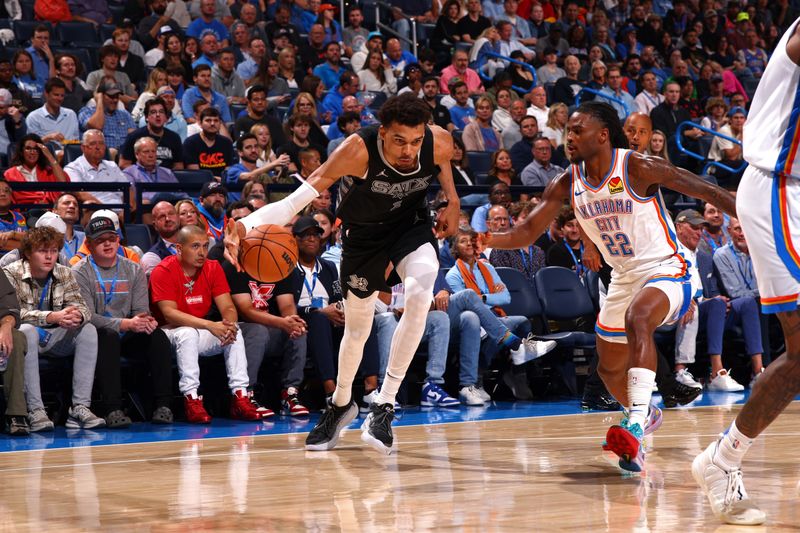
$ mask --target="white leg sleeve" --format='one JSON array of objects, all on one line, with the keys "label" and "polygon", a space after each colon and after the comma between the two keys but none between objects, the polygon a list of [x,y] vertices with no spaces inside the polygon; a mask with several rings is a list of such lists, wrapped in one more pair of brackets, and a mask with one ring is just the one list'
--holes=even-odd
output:
[{"label": "white leg sleeve", "polygon": [[359,298],[352,291],[348,291],[344,306],[345,322],[344,334],[340,347],[338,362],[338,370],[336,388],[333,395],[333,403],[338,406],[345,406],[351,401],[352,393],[352,384],[362,359],[364,346],[371,331],[374,315],[374,308],[378,293],[374,292],[366,298]]},{"label": "white leg sleeve", "polygon": [[306,182],[302,182],[298,188],[287,197],[279,201],[264,206],[240,220],[243,224],[248,232],[254,228],[266,224],[272,224],[283,226],[290,222],[294,215],[304,208],[315,198],[319,195],[318,191],[312,186]]},{"label": "white leg sleeve", "polygon": [[392,339],[386,374],[380,392],[379,403],[394,403],[395,397],[407,370],[416,352],[424,332],[427,317],[433,297],[433,290],[439,266],[437,253],[429,243],[425,243],[400,261],[396,268],[404,283],[405,297],[405,310],[399,322]]}]

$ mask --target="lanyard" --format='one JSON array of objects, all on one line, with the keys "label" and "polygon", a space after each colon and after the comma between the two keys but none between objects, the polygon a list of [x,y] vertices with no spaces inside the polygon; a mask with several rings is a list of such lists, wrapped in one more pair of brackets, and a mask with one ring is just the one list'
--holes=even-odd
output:
[{"label": "lanyard", "polygon": [[712,251],[712,255],[721,245],[717,243],[711,235],[705,230],[703,230],[703,238],[707,244],[711,247]]},{"label": "lanyard", "polygon": [[314,269],[312,272],[312,283],[310,286],[306,278],[305,268],[302,268],[303,273],[304,277],[303,280],[305,287],[308,292],[309,300],[314,298],[313,292],[316,285],[318,276],[319,268],[319,262],[316,262]]},{"label": "lanyard", "polygon": [[748,266],[747,261],[744,261],[744,265],[739,253],[734,250],[732,250],[737,261],[737,266],[744,282],[748,290],[752,290],[751,281],[752,276],[748,276],[751,270]]},{"label": "lanyard", "polygon": [[530,270],[532,269],[533,263],[533,247],[531,244],[528,248],[528,257],[526,260],[526,255],[524,249],[520,249],[519,251],[523,265],[523,269],[526,274],[531,274]]},{"label": "lanyard", "polygon": [[[52,275],[48,277],[46,283],[42,290],[39,301],[38,308],[41,312],[43,309],[43,307],[45,296],[49,291],[51,286]],[[52,304],[52,296],[50,299]]]},{"label": "lanyard", "polygon": [[[73,235],[73,238],[70,240],[64,239],[64,247],[67,253],[67,258],[71,258],[77,254],[77,236]],[[73,249],[72,243],[76,244]]]},{"label": "lanyard", "polygon": [[[575,254],[574,254],[573,250],[565,238],[564,237],[563,241],[566,248],[573,260],[578,276],[582,276],[583,268]],[[582,256],[584,250],[584,246],[582,242],[580,244],[580,252]]]},{"label": "lanyard", "polygon": [[100,287],[103,292],[105,306],[107,307],[113,299],[119,271],[119,261],[116,262],[116,267],[114,275],[109,291],[107,293],[105,286],[105,282],[92,256],[89,256],[89,261],[93,268]]}]

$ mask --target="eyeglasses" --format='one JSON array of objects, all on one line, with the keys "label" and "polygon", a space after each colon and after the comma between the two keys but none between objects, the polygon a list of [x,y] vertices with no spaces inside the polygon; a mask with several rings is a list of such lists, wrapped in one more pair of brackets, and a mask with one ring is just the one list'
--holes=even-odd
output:
[{"label": "eyeglasses", "polygon": [[166,115],[166,112],[163,110],[150,110],[148,114],[149,115]]}]

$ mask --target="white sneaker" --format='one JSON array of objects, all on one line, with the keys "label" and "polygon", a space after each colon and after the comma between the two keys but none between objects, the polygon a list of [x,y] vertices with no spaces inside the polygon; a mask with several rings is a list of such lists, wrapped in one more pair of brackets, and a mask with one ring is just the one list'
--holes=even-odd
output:
[{"label": "white sneaker", "polygon": [[519,348],[511,351],[512,359],[514,365],[521,365],[541,357],[553,350],[556,346],[556,341],[540,341],[533,339],[533,335],[529,334],[521,343]]},{"label": "white sneaker", "polygon": [[763,366],[759,373],[753,374],[749,383],[749,387],[748,387],[752,392],[754,385],[755,387],[756,382],[759,378],[764,372],[765,368],[764,370]]},{"label": "white sneaker", "polygon": [[68,418],[65,426],[70,429],[90,429],[102,427],[105,427],[106,423],[104,419],[97,416],[86,406],[80,404],[69,408],[68,414]]},{"label": "white sneaker", "polygon": [[459,392],[459,398],[463,404],[471,406],[477,406],[484,405],[485,402],[483,398],[477,390],[478,389],[474,386],[462,387]]},{"label": "white sneaker", "polygon": [[707,497],[715,516],[726,523],[738,525],[758,525],[765,522],[766,516],[748,496],[743,484],[741,470],[737,469],[726,471],[713,462],[713,458],[720,441],[713,442],[700,454],[695,458],[692,464],[692,475]]},{"label": "white sneaker", "polygon": [[684,368],[676,372],[675,379],[679,382],[689,387],[702,389],[703,385],[696,381],[691,373],[685,368]]},{"label": "white sneaker", "polygon": [[744,386],[735,381],[729,374],[727,370],[722,369],[714,376],[712,376],[707,386],[708,391],[713,391],[736,392],[744,390]]},{"label": "white sneaker", "polygon": [[368,394],[367,394],[362,397],[362,402],[359,406],[359,414],[368,414],[370,411],[370,406],[377,401],[379,393],[378,389],[375,389]]},{"label": "white sneaker", "polygon": [[475,385],[474,387],[477,392],[482,399],[486,402],[490,402],[491,400],[491,396],[487,393],[483,387],[479,385]]}]

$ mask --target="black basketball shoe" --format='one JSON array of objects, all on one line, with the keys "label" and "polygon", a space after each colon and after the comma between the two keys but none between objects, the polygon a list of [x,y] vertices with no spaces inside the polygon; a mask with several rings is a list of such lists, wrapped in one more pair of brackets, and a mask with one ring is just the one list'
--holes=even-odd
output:
[{"label": "black basketball shoe", "polygon": [[388,455],[392,453],[394,444],[391,424],[395,416],[394,406],[389,403],[379,404],[373,403],[370,408],[370,412],[361,427],[362,431],[361,440],[368,444],[380,452]]},{"label": "black basketball shoe", "polygon": [[337,444],[341,431],[345,428],[355,419],[358,414],[358,408],[355,402],[351,401],[347,406],[339,407],[332,404],[327,408],[321,416],[316,425],[309,433],[306,440],[306,450],[313,451],[324,451],[333,449]]},{"label": "black basketball shoe", "polygon": [[662,397],[665,407],[670,408],[676,407],[678,405],[685,405],[696,399],[702,392],[702,388],[691,387],[677,381],[672,386],[669,393],[663,393]]}]

